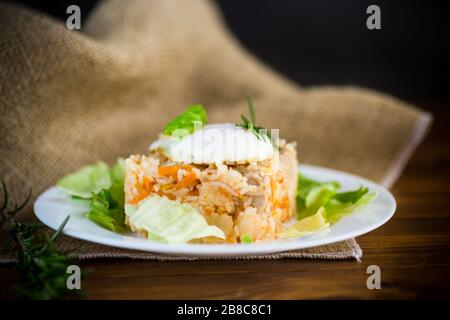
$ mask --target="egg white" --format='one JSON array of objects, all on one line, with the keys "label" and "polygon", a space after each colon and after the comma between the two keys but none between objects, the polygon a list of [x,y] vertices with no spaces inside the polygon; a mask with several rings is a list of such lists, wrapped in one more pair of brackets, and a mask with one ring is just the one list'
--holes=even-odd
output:
[{"label": "egg white", "polygon": [[275,151],[270,140],[264,136],[259,138],[253,133],[243,128],[231,123],[226,123],[222,124],[213,124],[207,125],[189,135],[179,138],[165,136],[150,144],[150,150],[158,150],[172,161],[181,163],[204,164],[229,163],[247,163],[257,161],[261,161],[273,158]]}]

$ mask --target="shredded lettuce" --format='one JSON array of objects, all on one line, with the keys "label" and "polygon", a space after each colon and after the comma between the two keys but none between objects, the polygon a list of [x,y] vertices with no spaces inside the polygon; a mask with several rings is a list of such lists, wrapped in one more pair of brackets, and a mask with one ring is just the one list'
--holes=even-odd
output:
[{"label": "shredded lettuce", "polygon": [[97,164],[86,166],[73,173],[66,175],[57,183],[58,187],[73,196],[86,199],[91,198],[93,193],[97,193],[104,189],[111,187],[111,178],[108,166],[105,162],[98,162]]},{"label": "shredded lettuce", "polygon": [[168,123],[165,127],[163,133],[170,136],[177,138],[181,138],[194,132],[198,128],[197,126],[203,127],[207,121],[207,117],[206,112],[203,106],[199,104],[189,106],[187,110]]},{"label": "shredded lettuce", "polygon": [[185,243],[191,240],[211,236],[225,239],[225,235],[221,229],[215,226],[209,225],[203,216],[190,205],[181,203],[177,201],[154,195],[143,200],[137,205],[125,205],[125,211],[131,222],[137,229],[147,230],[149,239],[162,242],[173,243]]},{"label": "shredded lettuce", "polygon": [[297,192],[298,221],[299,220],[309,217],[317,213],[319,209],[323,208],[323,215],[327,223],[334,223],[343,217],[349,214],[359,207],[369,203],[377,197],[377,193],[370,193],[367,187],[361,187],[355,190],[343,192],[338,192],[341,186],[338,182],[321,182],[310,179],[300,174]]}]

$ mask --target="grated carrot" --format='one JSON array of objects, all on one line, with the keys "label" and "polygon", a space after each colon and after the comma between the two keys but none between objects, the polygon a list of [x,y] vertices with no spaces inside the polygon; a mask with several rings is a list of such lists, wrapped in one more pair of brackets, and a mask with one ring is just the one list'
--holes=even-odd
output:
[{"label": "grated carrot", "polygon": [[163,176],[170,176],[176,178],[179,168],[178,166],[162,166],[158,168],[158,175]]},{"label": "grated carrot", "polygon": [[197,183],[197,177],[195,173],[191,172],[190,172],[185,176],[184,176],[182,180],[178,183],[175,186],[177,190],[187,187],[192,187],[196,185]]},{"label": "grated carrot", "polygon": [[144,176],[143,181],[144,189],[148,191],[151,191],[153,184],[148,177]]},{"label": "grated carrot", "polygon": [[136,204],[140,201],[146,197],[150,194],[150,191],[144,190],[137,195],[129,201],[129,204]]},{"label": "grated carrot", "polygon": [[193,167],[190,165],[184,165],[186,164],[182,165],[181,164],[181,168],[187,171],[191,172]]},{"label": "grated carrot", "polygon": [[289,209],[290,205],[290,201],[288,196],[286,195],[285,195],[282,200],[280,204],[280,208],[285,209]]}]

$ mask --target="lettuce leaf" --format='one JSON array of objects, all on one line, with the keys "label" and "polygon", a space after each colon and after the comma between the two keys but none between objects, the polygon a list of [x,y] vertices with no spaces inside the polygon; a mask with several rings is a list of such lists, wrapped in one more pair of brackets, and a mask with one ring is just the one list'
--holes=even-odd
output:
[{"label": "lettuce leaf", "polygon": [[281,235],[282,238],[288,238],[304,236],[310,235],[317,232],[322,231],[329,231],[329,224],[326,220],[325,215],[325,208],[321,207],[317,212],[312,215],[302,219],[285,230]]},{"label": "lettuce leaf", "polygon": [[111,185],[108,191],[109,191],[113,200],[119,205],[123,208],[125,201],[124,185],[125,171],[125,162],[123,158],[119,158],[116,163],[112,168],[110,172],[111,180]]},{"label": "lettuce leaf", "polygon": [[57,186],[69,194],[76,197],[87,199],[91,198],[93,193],[97,193],[104,189],[111,187],[111,179],[109,169],[107,164],[103,162],[99,162],[96,164],[86,166],[73,173],[67,175],[57,182]]},{"label": "lettuce leaf", "polygon": [[333,199],[327,204],[326,208],[326,212],[325,216],[327,221],[332,224],[335,223],[347,215],[351,214],[354,210],[367,204],[376,199],[378,195],[377,193],[366,193],[360,197],[354,203],[350,201],[348,202],[340,202],[339,200]]},{"label": "lettuce leaf", "polygon": [[114,166],[110,169],[103,161],[93,165],[86,166],[75,172],[64,177],[58,182],[58,186],[67,193],[75,197],[86,199],[90,200],[90,209],[86,216],[87,218],[108,229],[116,232],[120,232],[126,229],[124,222],[125,218],[124,205],[125,199],[124,188],[125,166],[124,159],[119,158]]},{"label": "lettuce leaf", "polygon": [[124,205],[125,203],[124,184],[125,172],[125,163],[124,159],[119,158],[109,172],[111,183],[109,188],[106,188],[97,193],[93,193],[90,210],[87,214],[87,218],[108,229],[117,232],[121,232],[126,230]]},{"label": "lettuce leaf", "polygon": [[87,218],[106,228],[115,232],[120,232],[125,231],[126,227],[124,223],[125,219],[125,216],[123,204],[123,199],[119,204],[113,197],[110,191],[106,189],[104,189],[97,194],[93,194],[91,203],[90,210],[87,214]]},{"label": "lettuce leaf", "polygon": [[300,174],[299,173],[299,177],[297,191],[297,199],[298,219],[310,216],[316,213],[317,210],[331,199],[331,197],[335,195],[337,190],[340,188],[340,184],[334,181],[328,182],[323,182],[315,181]]},{"label": "lettuce leaf", "polygon": [[132,205],[126,204],[125,211],[131,222],[136,228],[148,231],[148,238],[157,241],[171,243],[185,243],[191,240],[206,237],[212,236],[225,239],[225,235],[221,229],[215,226],[209,225],[203,216],[190,205],[180,203],[180,202],[155,195],[143,200],[137,205]]},{"label": "lettuce leaf", "polygon": [[372,201],[376,198],[377,194],[373,193],[369,193],[368,187],[361,187],[355,190],[343,192],[338,192],[340,185],[338,182],[321,182],[310,179],[300,174],[297,193],[298,220],[300,220],[315,215],[319,210],[323,208],[323,213],[325,220],[329,223],[334,223],[343,217],[351,213],[357,208],[366,204]]},{"label": "lettuce leaf", "polygon": [[308,194],[310,193],[313,188],[319,187],[325,185],[332,185],[335,189],[339,189],[340,188],[340,184],[338,182],[334,181],[326,182],[322,182],[316,181],[306,177],[301,174],[299,174],[298,187],[298,194],[300,197],[305,199]]},{"label": "lettuce leaf", "polygon": [[203,127],[207,121],[207,117],[206,112],[203,106],[199,104],[189,106],[187,110],[168,123],[165,127],[163,133],[170,136],[177,138],[181,138],[194,132],[196,128],[196,123]]},{"label": "lettuce leaf", "polygon": [[362,187],[362,185],[359,189],[352,191],[345,192],[336,194],[337,195],[333,198],[336,200],[342,203],[346,203],[350,202],[354,204],[369,191],[367,187]]},{"label": "lettuce leaf", "polygon": [[110,173],[111,182],[114,184],[115,183],[122,183],[123,185],[125,174],[125,161],[123,158],[119,158],[118,160],[117,158],[116,164],[111,168]]}]

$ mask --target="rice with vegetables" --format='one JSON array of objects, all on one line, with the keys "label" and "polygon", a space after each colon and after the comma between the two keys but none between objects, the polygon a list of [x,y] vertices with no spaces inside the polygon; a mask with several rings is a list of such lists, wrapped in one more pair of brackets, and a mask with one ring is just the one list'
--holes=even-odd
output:
[{"label": "rice with vegetables", "polygon": [[[126,160],[125,173],[125,203],[135,205],[146,198],[158,195],[173,200],[190,205],[203,215],[209,225],[214,225],[221,229],[225,235],[225,240],[214,237],[205,237],[195,240],[206,243],[224,242],[235,243],[242,242],[243,238],[248,238],[252,241],[270,240],[278,238],[283,229],[283,223],[296,213],[297,163],[295,144],[280,141],[279,157],[247,163],[198,164],[175,162],[171,160],[158,150],[153,150],[147,155],[132,155]],[[136,229],[127,215],[126,222],[132,230],[138,232],[147,237],[147,231]]]}]

